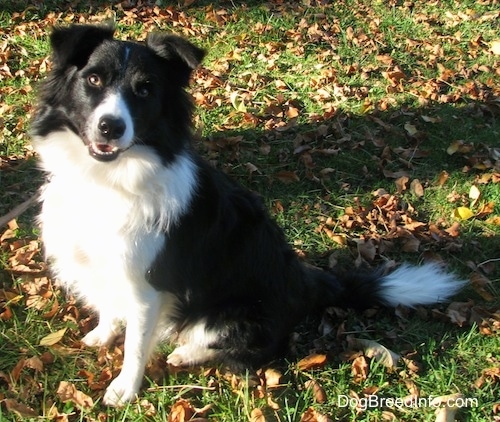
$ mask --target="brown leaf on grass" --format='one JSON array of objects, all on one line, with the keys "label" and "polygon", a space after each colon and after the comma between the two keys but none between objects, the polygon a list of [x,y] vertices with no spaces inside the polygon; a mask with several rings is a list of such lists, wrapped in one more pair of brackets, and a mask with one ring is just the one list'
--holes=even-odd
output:
[{"label": "brown leaf on grass", "polygon": [[460,234],[460,223],[458,222],[454,222],[449,228],[445,229],[445,232],[449,234],[452,237],[458,237]]},{"label": "brown leaf on grass", "polygon": [[185,422],[190,420],[195,414],[194,408],[191,403],[187,400],[183,399],[178,399],[172,406],[169,413],[168,418],[168,422]]},{"label": "brown leaf on grass", "polygon": [[492,282],[484,275],[476,271],[470,275],[470,282],[474,289],[481,297],[487,301],[493,301],[495,296],[491,293],[492,289]]},{"label": "brown leaf on grass", "polygon": [[500,366],[496,366],[498,367],[493,367],[485,369],[482,371],[482,375],[474,382],[474,386],[477,388],[482,388],[487,382],[490,383],[495,384],[500,383]]},{"label": "brown leaf on grass", "polygon": [[395,181],[397,192],[400,193],[404,192],[407,188],[407,184],[409,180],[409,177],[405,175],[396,179]]},{"label": "brown leaf on grass", "polygon": [[38,372],[42,372],[44,368],[44,365],[42,361],[39,357],[35,356],[32,357],[25,360],[24,366],[25,368],[29,368],[34,370]]},{"label": "brown leaf on grass", "polygon": [[357,357],[352,361],[351,368],[351,373],[353,377],[353,381],[356,383],[360,383],[368,378],[369,370],[369,366],[365,356],[362,355]]},{"label": "brown leaf on grass", "polygon": [[313,369],[317,369],[322,368],[328,363],[327,355],[323,354],[315,354],[308,355],[308,356],[302,359],[298,362],[297,366],[300,371],[307,371]]},{"label": "brown leaf on grass", "polygon": [[479,328],[479,332],[483,335],[490,336],[494,336],[500,333],[500,309],[492,308],[494,309],[487,309],[478,306],[474,306],[471,310],[471,315],[470,319],[471,323],[476,323]]},{"label": "brown leaf on grass", "polygon": [[467,154],[473,151],[474,149],[474,144],[470,143],[466,143],[465,141],[461,140],[457,140],[453,142],[452,142],[447,149],[447,153],[450,155],[457,153],[463,154]]},{"label": "brown leaf on grass", "polygon": [[250,422],[264,422],[268,421],[263,412],[260,408],[254,408],[250,413]]},{"label": "brown leaf on grass", "polygon": [[453,302],[449,304],[446,310],[446,314],[449,318],[451,322],[461,327],[469,321],[470,316],[470,312],[473,305],[472,301],[468,302]]},{"label": "brown leaf on grass", "polygon": [[424,189],[422,185],[418,179],[414,179],[410,184],[410,191],[419,198],[424,196]]},{"label": "brown leaf on grass", "polygon": [[475,215],[476,218],[483,218],[493,213],[493,211],[494,213],[495,203],[491,201],[490,202],[481,204],[480,208],[478,210]]},{"label": "brown leaf on grass", "polygon": [[327,416],[321,413],[313,408],[308,408],[301,417],[300,422],[332,422],[332,420]]},{"label": "brown leaf on grass", "polygon": [[11,369],[10,375],[13,382],[17,383],[18,379],[19,380],[21,372],[23,369],[25,365],[25,361],[26,362],[24,358],[21,358],[16,364],[12,370]]},{"label": "brown leaf on grass", "polygon": [[93,401],[91,397],[82,392],[76,388],[74,384],[66,381],[61,381],[56,392],[57,397],[64,403],[70,402],[80,407],[87,408],[93,407]]},{"label": "brown leaf on grass", "polygon": [[439,175],[436,183],[438,186],[442,186],[445,184],[449,177],[449,173],[444,170],[442,171],[441,171]]},{"label": "brown leaf on grass", "polygon": [[267,368],[264,373],[265,383],[266,387],[275,387],[279,385],[280,385],[281,379],[283,375],[281,372],[275,369],[271,368]]},{"label": "brown leaf on grass", "polygon": [[313,379],[312,379],[305,381],[304,385],[306,389],[311,389],[313,394],[314,401],[317,403],[322,404],[327,402],[327,397],[326,393],[324,389],[318,381]]},{"label": "brown leaf on grass", "polygon": [[410,177],[410,176],[409,172],[405,170],[393,171],[384,168],[383,171],[384,176],[388,178],[392,178],[397,179],[404,176],[405,177]]},{"label": "brown leaf on grass", "polygon": [[283,170],[275,174],[274,177],[285,184],[289,184],[300,181],[300,179],[296,171],[287,171]]},{"label": "brown leaf on grass", "polygon": [[0,403],[4,404],[8,412],[13,413],[22,418],[35,418],[39,417],[38,413],[33,409],[25,405],[14,399],[7,398],[0,401]]}]

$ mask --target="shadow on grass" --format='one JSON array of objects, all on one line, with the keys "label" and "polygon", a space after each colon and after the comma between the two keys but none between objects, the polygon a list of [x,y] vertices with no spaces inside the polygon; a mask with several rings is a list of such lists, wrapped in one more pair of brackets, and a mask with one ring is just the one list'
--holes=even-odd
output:
[{"label": "shadow on grass", "polygon": [[[125,9],[133,9],[137,4],[164,7],[174,7],[178,10],[188,10],[192,7],[211,7],[232,8],[239,4],[233,0],[220,0],[216,1],[202,0],[196,0],[192,1],[188,0],[149,0],[143,1],[131,0],[127,1],[113,0],[62,0],[35,1],[33,0],[0,0],[0,11],[2,10],[11,13],[21,13],[28,9],[32,11],[37,11],[42,15],[51,12],[60,12],[77,11],[88,12],[91,10],[115,6],[120,4]],[[255,5],[268,4],[273,1],[265,0],[248,0],[244,2],[249,8]]]}]

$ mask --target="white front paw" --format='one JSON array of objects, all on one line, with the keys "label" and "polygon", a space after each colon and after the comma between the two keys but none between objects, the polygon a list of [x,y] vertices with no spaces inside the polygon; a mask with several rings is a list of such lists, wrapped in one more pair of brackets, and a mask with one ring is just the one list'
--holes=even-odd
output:
[{"label": "white front paw", "polygon": [[92,347],[107,346],[112,343],[117,334],[113,330],[108,328],[104,328],[98,325],[96,328],[83,337],[82,342],[87,346]]},{"label": "white front paw", "polygon": [[135,384],[139,384],[131,379],[120,374],[117,378],[113,380],[106,390],[103,400],[103,403],[108,406],[118,407],[122,406],[126,403],[134,400],[137,398],[138,386]]}]

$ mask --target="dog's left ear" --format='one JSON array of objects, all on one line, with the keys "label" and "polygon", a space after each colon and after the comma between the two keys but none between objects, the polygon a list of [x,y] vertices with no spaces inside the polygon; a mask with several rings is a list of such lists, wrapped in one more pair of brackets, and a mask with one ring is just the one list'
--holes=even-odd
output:
[{"label": "dog's left ear", "polygon": [[176,68],[178,75],[183,86],[187,86],[188,84],[191,72],[200,64],[205,55],[205,51],[179,36],[169,34],[151,33],[146,40],[146,45],[158,55],[164,59],[169,60]]}]

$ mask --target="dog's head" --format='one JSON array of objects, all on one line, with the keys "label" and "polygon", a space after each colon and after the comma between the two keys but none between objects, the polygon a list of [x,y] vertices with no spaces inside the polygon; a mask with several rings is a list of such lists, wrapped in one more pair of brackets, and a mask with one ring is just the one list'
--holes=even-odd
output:
[{"label": "dog's head", "polygon": [[155,148],[166,160],[174,156],[185,143],[189,135],[191,108],[184,89],[188,84],[191,72],[199,65],[205,52],[179,36],[157,33],[150,34],[144,44],[113,39],[114,29],[106,26],[74,25],[64,28],[54,28],[51,38],[53,68],[41,91],[41,108],[34,121],[34,133],[43,136],[53,131],[69,128],[79,136],[94,159],[101,161],[113,161],[123,152],[136,145],[145,145]]}]

